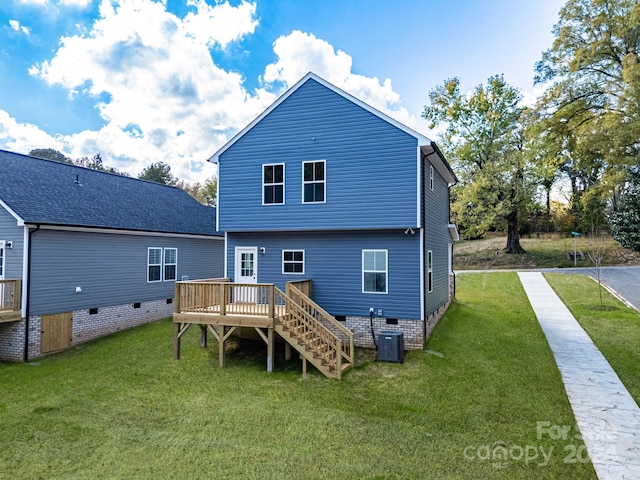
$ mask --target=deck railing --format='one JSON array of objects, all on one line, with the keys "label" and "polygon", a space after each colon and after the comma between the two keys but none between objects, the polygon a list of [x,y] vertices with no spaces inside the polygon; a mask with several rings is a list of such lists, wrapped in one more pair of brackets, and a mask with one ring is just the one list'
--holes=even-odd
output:
[{"label": "deck railing", "polygon": [[19,311],[21,308],[21,280],[17,279],[4,279],[0,281],[0,311]]},{"label": "deck railing", "polygon": [[207,280],[176,282],[175,313],[209,313],[221,315],[236,315],[274,317],[275,309],[277,304],[274,300],[274,284],[254,284],[232,283],[227,279],[212,279],[211,281]]}]

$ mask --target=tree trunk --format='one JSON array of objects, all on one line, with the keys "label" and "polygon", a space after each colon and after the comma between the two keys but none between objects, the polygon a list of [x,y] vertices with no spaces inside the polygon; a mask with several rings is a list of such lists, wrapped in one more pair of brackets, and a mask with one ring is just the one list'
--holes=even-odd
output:
[{"label": "tree trunk", "polygon": [[521,247],[520,242],[520,237],[518,231],[518,227],[517,212],[513,212],[507,216],[507,242],[506,246],[503,250],[508,254],[518,254],[525,253],[525,250]]}]

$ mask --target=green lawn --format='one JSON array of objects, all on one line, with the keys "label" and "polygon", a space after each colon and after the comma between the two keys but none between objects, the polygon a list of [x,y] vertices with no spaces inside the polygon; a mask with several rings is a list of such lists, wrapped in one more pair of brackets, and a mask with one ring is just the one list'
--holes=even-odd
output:
[{"label": "green lawn", "polygon": [[640,314],[627,307],[605,290],[602,295],[603,301],[601,306],[597,283],[585,276],[554,274],[545,274],[546,279],[569,308],[573,314],[612,366],[636,402],[640,404]]},{"label": "green lawn", "polygon": [[[363,361],[340,382],[326,379],[313,370],[305,381],[300,378],[298,361],[284,362],[279,348],[275,373],[265,373],[265,345],[244,342],[227,355],[227,367],[218,369],[215,341],[206,350],[198,347],[198,331],[193,329],[184,340],[182,361],[172,360],[172,325],[167,321],[147,325],[88,344],[31,365],[0,363],[0,478],[213,478],[274,479],[331,478],[538,479],[597,478],[590,463],[580,462],[574,454],[584,448],[575,436],[574,421],[556,366],[515,273],[459,275],[457,299],[434,332],[425,351],[409,351],[404,365]],[[553,439],[548,430],[538,433],[537,425],[573,427],[566,439]]]}]

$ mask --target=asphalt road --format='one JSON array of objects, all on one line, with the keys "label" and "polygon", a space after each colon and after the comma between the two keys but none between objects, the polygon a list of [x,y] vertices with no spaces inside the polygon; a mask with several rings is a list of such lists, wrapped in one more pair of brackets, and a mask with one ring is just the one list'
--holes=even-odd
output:
[{"label": "asphalt road", "polygon": [[[636,310],[640,311],[640,266],[632,266],[630,267],[600,267],[600,273],[601,281],[613,290],[620,296],[629,303],[634,306]],[[576,274],[587,275],[597,279],[597,273],[594,267],[586,268],[543,269],[540,271],[568,274]]]}]

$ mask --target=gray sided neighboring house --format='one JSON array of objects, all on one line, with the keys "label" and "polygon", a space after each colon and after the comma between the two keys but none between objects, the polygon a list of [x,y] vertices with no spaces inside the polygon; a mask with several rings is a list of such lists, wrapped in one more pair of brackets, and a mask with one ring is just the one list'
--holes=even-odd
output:
[{"label": "gray sided neighboring house", "polygon": [[[216,230],[216,209],[201,205],[181,189],[0,150],[0,326],[0,360],[27,360],[81,343],[106,334],[172,315],[176,281],[185,278],[216,278],[224,274],[224,239]],[[17,294],[8,280],[20,280],[21,294]],[[11,300],[14,304],[13,316],[7,310]]]}]

